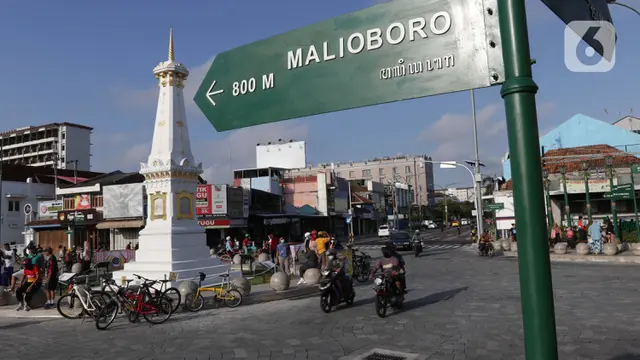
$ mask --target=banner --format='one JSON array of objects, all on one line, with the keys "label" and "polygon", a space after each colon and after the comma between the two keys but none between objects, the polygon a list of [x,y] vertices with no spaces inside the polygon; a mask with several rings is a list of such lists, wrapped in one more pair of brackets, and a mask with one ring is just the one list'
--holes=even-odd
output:
[{"label": "banner", "polygon": [[196,201],[195,199],[196,207],[196,215],[212,215],[212,185],[206,184],[200,184],[197,186]]},{"label": "banner", "polygon": [[57,217],[58,212],[63,210],[63,200],[56,200],[54,201],[43,201],[38,203],[38,219],[53,219]]},{"label": "banner", "polygon": [[75,195],[75,210],[82,210],[91,209],[92,207],[91,200],[91,196],[86,194],[78,194],[80,195]]},{"label": "banner", "polygon": [[[603,192],[610,192],[610,183],[609,179],[589,179],[588,184],[590,193]],[[584,180],[569,180],[569,178],[566,182],[567,189],[567,193],[585,193],[586,191]],[[562,189],[562,181],[560,181],[561,185],[561,191]],[[614,184],[618,182],[615,180]]]},{"label": "banner", "polygon": [[212,215],[227,215],[227,185],[212,185]]}]

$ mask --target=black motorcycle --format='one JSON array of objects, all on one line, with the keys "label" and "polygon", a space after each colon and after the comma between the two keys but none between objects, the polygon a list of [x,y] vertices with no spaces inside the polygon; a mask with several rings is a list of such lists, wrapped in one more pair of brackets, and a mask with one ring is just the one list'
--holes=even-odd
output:
[{"label": "black motorcycle", "polygon": [[361,252],[358,254],[356,249],[352,249],[353,271],[353,277],[359,282],[365,282],[368,280],[369,274],[371,267],[371,256]]},{"label": "black motorcycle", "polygon": [[325,313],[329,313],[334,306],[337,306],[343,302],[349,305],[353,304],[356,295],[352,286],[344,291],[348,292],[347,296],[341,296],[339,289],[336,284],[337,280],[336,272],[331,270],[322,270],[322,277],[319,283],[319,288],[321,292],[320,301],[321,308]]},{"label": "black motorcycle", "polygon": [[420,255],[423,250],[422,241],[418,239],[413,241],[412,246],[415,257],[417,257]]},{"label": "black motorcycle", "polygon": [[478,255],[480,256],[484,256],[493,257],[495,254],[495,249],[492,242],[487,242],[489,243],[480,243],[478,247]]},{"label": "black motorcycle", "polygon": [[404,295],[399,292],[395,283],[387,273],[377,273],[374,279],[374,289],[376,293],[375,309],[378,316],[382,318],[386,317],[387,311],[388,308],[401,309],[404,303]]}]

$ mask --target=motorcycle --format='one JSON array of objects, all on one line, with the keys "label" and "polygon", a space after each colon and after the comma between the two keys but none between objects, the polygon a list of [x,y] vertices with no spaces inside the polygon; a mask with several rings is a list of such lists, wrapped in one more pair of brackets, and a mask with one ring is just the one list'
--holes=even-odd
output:
[{"label": "motorcycle", "polygon": [[336,284],[336,275],[335,271],[327,270],[322,270],[322,277],[319,284],[319,288],[321,292],[320,301],[321,308],[325,313],[329,313],[334,306],[338,306],[343,302],[349,305],[353,304],[356,295],[352,285],[345,299],[343,295],[341,298],[340,292]]},{"label": "motorcycle", "polygon": [[352,248],[353,270],[353,276],[357,281],[362,283],[367,281],[369,276],[369,272],[371,268],[371,256],[361,252],[358,254],[356,253],[357,249]]},{"label": "motorcycle", "polygon": [[492,242],[489,242],[485,245],[489,248],[485,251],[481,250],[482,244],[482,243],[479,244],[478,249],[478,255],[480,256],[484,256],[493,257],[495,253],[495,249]]},{"label": "motorcycle", "polygon": [[423,250],[422,241],[420,240],[414,240],[413,243],[413,250],[415,257],[418,257],[421,253]]},{"label": "motorcycle", "polygon": [[386,317],[387,311],[388,308],[401,309],[404,303],[404,295],[399,293],[395,284],[392,280],[390,276],[384,273],[378,273],[374,279],[374,289],[376,294],[375,307],[377,315],[381,318]]}]

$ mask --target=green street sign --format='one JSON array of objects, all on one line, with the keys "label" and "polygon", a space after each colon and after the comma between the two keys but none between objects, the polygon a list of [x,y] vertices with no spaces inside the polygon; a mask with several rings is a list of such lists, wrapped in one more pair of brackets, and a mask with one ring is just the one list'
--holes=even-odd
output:
[{"label": "green street sign", "polygon": [[634,195],[634,191],[612,191],[614,192],[610,192],[604,193],[603,199],[604,198],[605,199],[617,200],[632,199]]},{"label": "green street sign", "polygon": [[634,174],[640,174],[640,164],[635,164],[637,165],[632,165],[631,168],[631,172]]},{"label": "green street sign", "polygon": [[[574,21],[606,21],[612,24],[612,19],[607,0],[542,0],[542,2],[560,18],[565,24],[569,24]],[[598,29],[584,29],[572,28],[576,33],[583,40],[597,52],[602,56],[605,56],[609,61],[611,53],[604,48],[603,39],[595,33],[597,33],[604,30]]]},{"label": "green street sign", "polygon": [[217,55],[193,99],[218,132],[318,114],[409,99],[491,86],[504,82],[504,70],[496,0],[402,0],[381,4],[236,48]]},{"label": "green street sign", "polygon": [[613,188],[613,192],[631,192],[633,189],[633,185],[629,183],[629,184],[614,185]]},{"label": "green street sign", "polygon": [[494,211],[503,210],[505,206],[504,207],[504,203],[494,203],[490,204],[486,204],[484,208],[488,211]]}]

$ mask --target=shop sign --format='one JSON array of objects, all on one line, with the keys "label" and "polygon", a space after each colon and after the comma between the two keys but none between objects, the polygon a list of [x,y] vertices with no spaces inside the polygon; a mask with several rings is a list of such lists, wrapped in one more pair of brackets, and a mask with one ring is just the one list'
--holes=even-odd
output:
[{"label": "shop sign", "polygon": [[212,212],[211,210],[212,215],[227,215],[227,185],[212,185]]},{"label": "shop sign", "polygon": [[54,201],[42,201],[38,203],[38,215],[39,219],[53,219],[57,217],[58,212],[63,210],[63,200],[56,200]]},{"label": "shop sign", "polygon": [[212,215],[212,185],[206,184],[199,184],[197,187],[196,199],[195,204],[196,202],[196,215]]},{"label": "shop sign", "polygon": [[58,213],[58,220],[62,223],[69,223],[80,224],[86,222],[93,222],[97,220],[97,213],[94,211],[66,211]]},{"label": "shop sign", "polygon": [[273,219],[264,219],[264,225],[268,225],[266,226],[272,225],[276,225],[285,224],[290,222],[290,219],[286,218],[275,218]]},{"label": "shop sign", "polygon": [[204,219],[202,220],[198,220],[198,224],[202,227],[225,226],[229,226],[230,224],[230,220],[228,219]]},{"label": "shop sign", "polygon": [[76,210],[81,210],[90,209],[92,208],[91,203],[91,195],[85,194],[77,194],[79,195],[75,195],[74,200],[75,205],[74,208]]}]

